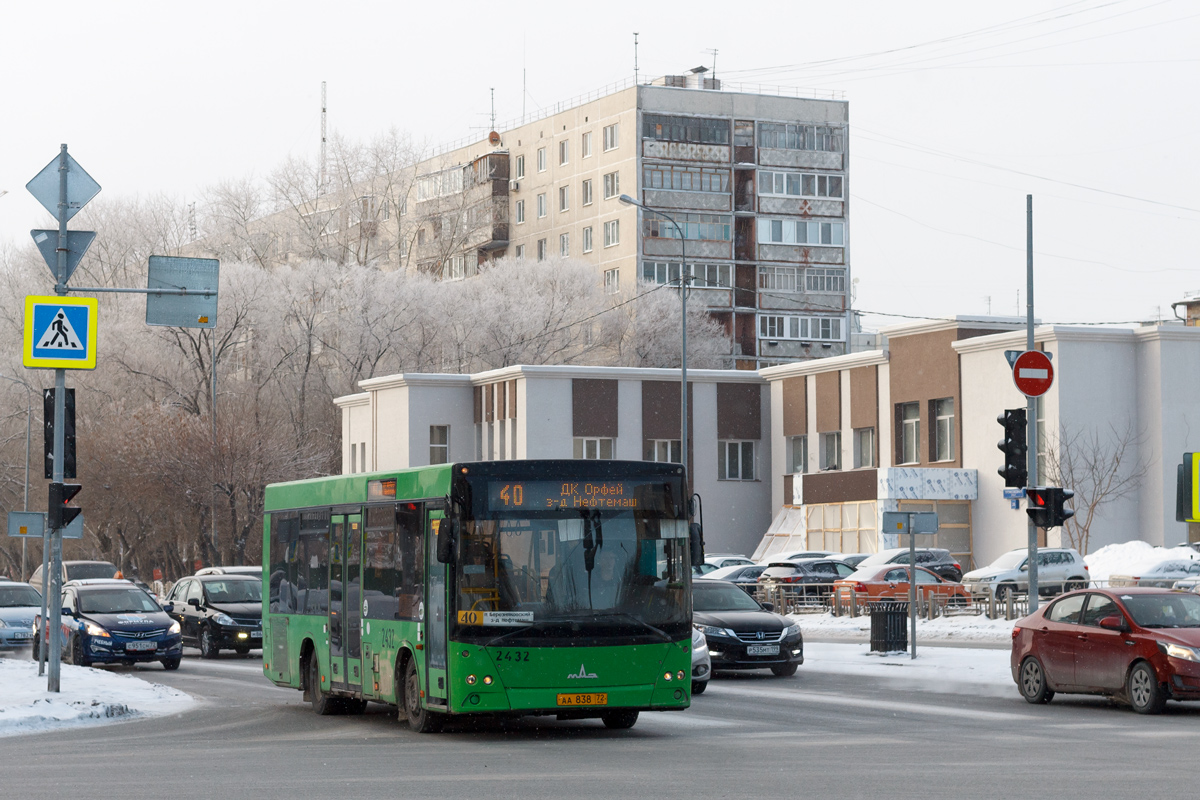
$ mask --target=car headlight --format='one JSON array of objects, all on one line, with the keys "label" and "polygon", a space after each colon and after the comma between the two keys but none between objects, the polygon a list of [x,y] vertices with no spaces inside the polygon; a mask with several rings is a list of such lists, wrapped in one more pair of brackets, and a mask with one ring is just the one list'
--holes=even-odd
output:
[{"label": "car headlight", "polygon": [[1200,662],[1200,649],[1188,647],[1171,643],[1165,645],[1165,649],[1160,642],[1160,648],[1163,648],[1168,656],[1194,662]]},{"label": "car headlight", "polygon": [[796,623],[784,629],[783,634],[783,638],[787,638],[791,636],[798,635],[801,633],[801,627],[799,623]]},{"label": "car headlight", "polygon": [[91,622],[86,622],[85,625],[86,632],[89,636],[109,638],[110,634],[102,627]]},{"label": "car headlight", "polygon": [[729,629],[719,627],[694,624],[694,627],[706,636],[714,636],[721,637],[736,638],[736,635]]},{"label": "car headlight", "polygon": [[176,634],[180,633],[181,629],[180,622],[176,621],[171,624],[168,630],[168,634]]},{"label": "car headlight", "polygon": [[0,628],[4,628],[7,627],[6,623],[2,620],[0,620]]},{"label": "car headlight", "polygon": [[212,618],[213,621],[222,626],[236,626],[237,623],[230,617],[223,613],[217,613]]}]

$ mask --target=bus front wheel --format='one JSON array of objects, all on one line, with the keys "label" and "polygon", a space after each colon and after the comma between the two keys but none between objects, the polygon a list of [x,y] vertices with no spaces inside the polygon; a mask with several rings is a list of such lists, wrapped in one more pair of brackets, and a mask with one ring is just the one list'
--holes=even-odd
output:
[{"label": "bus front wheel", "polygon": [[420,680],[415,659],[409,658],[406,664],[403,685],[404,689],[403,708],[409,726],[412,731],[419,733],[436,733],[442,728],[443,720],[442,716],[423,707],[421,700]]}]

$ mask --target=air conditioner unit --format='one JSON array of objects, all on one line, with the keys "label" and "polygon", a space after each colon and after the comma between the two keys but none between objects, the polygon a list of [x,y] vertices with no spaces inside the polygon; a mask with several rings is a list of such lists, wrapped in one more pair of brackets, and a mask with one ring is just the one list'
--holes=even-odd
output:
[{"label": "air conditioner unit", "polygon": [[520,187],[519,181],[515,180],[509,180],[509,188],[510,192],[518,192]]}]

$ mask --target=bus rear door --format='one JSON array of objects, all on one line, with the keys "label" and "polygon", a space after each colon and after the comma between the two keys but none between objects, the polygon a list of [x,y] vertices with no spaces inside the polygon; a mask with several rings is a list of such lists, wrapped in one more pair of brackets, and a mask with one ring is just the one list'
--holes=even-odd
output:
[{"label": "bus rear door", "polygon": [[444,513],[440,510],[427,512],[425,545],[426,559],[425,633],[426,679],[427,705],[446,706],[448,702],[447,681],[447,588],[446,584],[447,566],[437,560],[437,531]]}]

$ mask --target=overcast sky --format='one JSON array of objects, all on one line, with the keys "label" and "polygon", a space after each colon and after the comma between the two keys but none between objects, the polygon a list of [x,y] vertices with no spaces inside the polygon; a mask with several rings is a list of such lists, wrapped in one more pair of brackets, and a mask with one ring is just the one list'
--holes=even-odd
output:
[{"label": "overcast sky", "polygon": [[[1025,314],[1017,299],[1025,284],[1025,194],[1035,195],[1036,314],[1047,322],[1106,322],[1171,316],[1170,303],[1200,287],[1200,157],[1193,142],[1200,133],[1200,5],[1193,0],[1102,0],[989,3],[940,2],[744,3],[721,2],[483,3],[323,2],[96,3],[13,0],[0,15],[0,76],[5,110],[0,119],[0,239],[27,242],[29,228],[52,226],[52,219],[23,188],[64,143],[110,198],[163,193],[188,201],[216,179],[266,173],[289,154],[315,155],[319,145],[320,81],[328,82],[328,128],[352,139],[368,139],[394,126],[429,144],[487,132],[491,86],[500,122],[633,76],[633,31],[638,31],[642,78],[713,64],[723,81],[841,91],[850,104],[850,237],[858,307],[875,315]],[[897,323],[898,317],[871,316],[872,325]],[[86,227],[86,212],[71,227]]]}]

